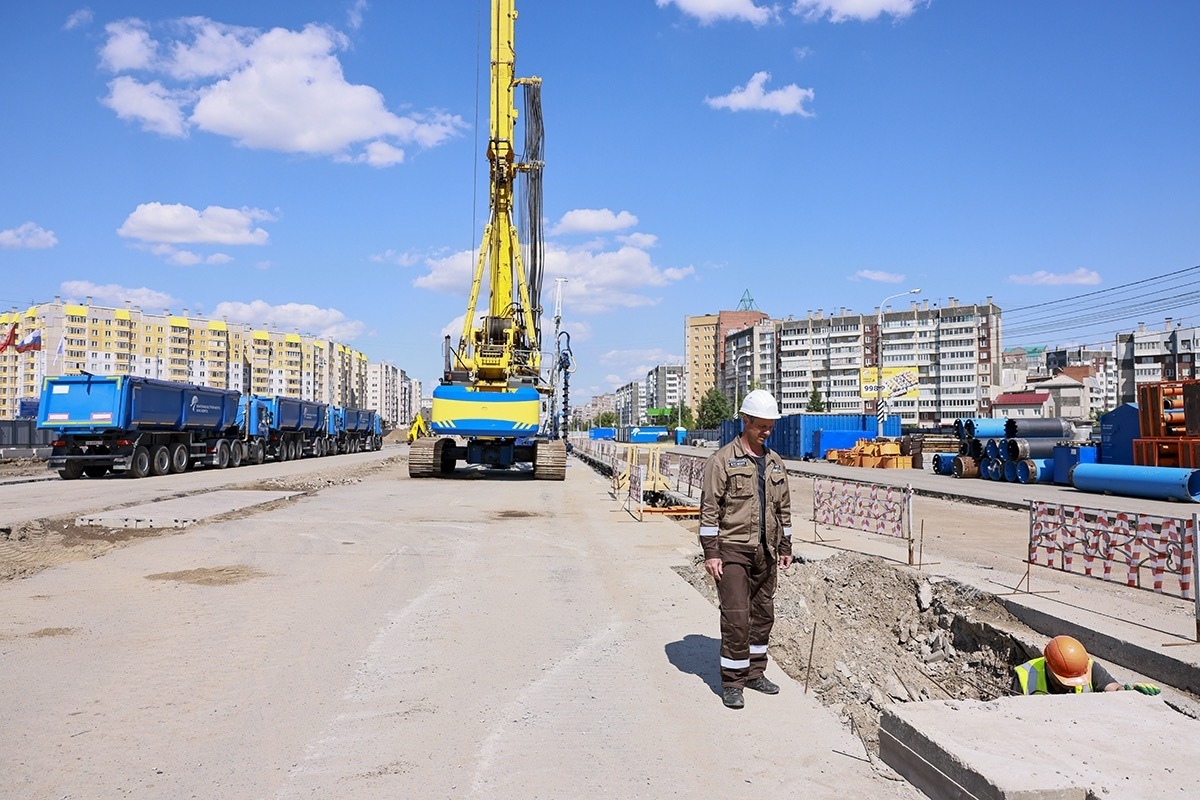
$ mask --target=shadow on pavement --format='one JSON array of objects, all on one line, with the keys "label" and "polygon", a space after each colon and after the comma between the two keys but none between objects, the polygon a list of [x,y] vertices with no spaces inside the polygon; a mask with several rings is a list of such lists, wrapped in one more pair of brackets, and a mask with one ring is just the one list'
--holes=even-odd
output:
[{"label": "shadow on pavement", "polygon": [[669,643],[663,647],[668,661],[681,672],[695,675],[701,679],[718,697],[722,692],[719,668],[719,641],[712,637],[690,633],[681,640]]}]

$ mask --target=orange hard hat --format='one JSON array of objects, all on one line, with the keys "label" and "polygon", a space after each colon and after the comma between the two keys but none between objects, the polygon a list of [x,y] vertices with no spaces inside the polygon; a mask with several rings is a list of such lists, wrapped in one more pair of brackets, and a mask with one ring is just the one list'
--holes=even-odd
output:
[{"label": "orange hard hat", "polygon": [[1048,669],[1060,684],[1073,687],[1085,685],[1090,681],[1089,656],[1081,643],[1070,636],[1061,635],[1051,639],[1044,649],[1045,662]]}]

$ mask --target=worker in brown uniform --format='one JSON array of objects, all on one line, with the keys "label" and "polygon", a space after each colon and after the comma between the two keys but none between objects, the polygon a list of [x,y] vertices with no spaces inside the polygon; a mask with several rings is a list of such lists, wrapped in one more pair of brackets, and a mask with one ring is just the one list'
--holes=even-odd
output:
[{"label": "worker in brown uniform", "polygon": [[775,398],[765,390],[748,392],[740,409],[743,429],[740,435],[709,458],[705,464],[701,498],[700,535],[706,570],[717,582],[721,620],[720,667],[723,705],[736,710],[744,706],[743,687],[767,694],[777,694],[780,688],[765,676],[769,635],[774,621],[773,597],[779,568],[788,569],[792,563],[790,495],[786,471],[781,457],[764,444],[780,414]]}]

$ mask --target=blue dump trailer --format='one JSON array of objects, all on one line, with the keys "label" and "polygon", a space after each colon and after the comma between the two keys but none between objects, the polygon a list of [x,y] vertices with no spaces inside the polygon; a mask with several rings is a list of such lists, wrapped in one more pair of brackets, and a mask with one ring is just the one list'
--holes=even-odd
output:
[{"label": "blue dump trailer", "polygon": [[265,455],[277,461],[292,460],[306,455],[318,457],[335,453],[335,445],[328,432],[328,417],[332,408],[325,403],[288,397],[260,397],[270,405],[269,431],[264,443]]},{"label": "blue dump trailer", "polygon": [[328,436],[332,439],[332,445],[338,453],[358,452],[364,450],[379,450],[382,445],[382,423],[378,411],[330,406],[326,428]]},{"label": "blue dump trailer", "polygon": [[101,477],[110,472],[135,477],[182,472],[201,463],[223,468],[240,464],[245,453],[236,427],[239,392],[130,376],[69,375],[44,378],[37,427],[56,432],[48,467],[58,470],[61,478]]}]

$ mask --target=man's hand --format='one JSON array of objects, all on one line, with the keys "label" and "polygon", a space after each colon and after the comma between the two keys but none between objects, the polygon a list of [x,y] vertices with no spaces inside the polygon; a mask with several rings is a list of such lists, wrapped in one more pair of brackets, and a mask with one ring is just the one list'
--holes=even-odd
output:
[{"label": "man's hand", "polygon": [[1136,691],[1146,695],[1152,696],[1160,694],[1161,690],[1158,686],[1148,683],[1137,683],[1135,684],[1125,684],[1124,688],[1128,691]]},{"label": "man's hand", "polygon": [[789,569],[793,561],[793,556],[790,554],[780,555],[779,562],[780,568],[785,571]]},{"label": "man's hand", "polygon": [[723,564],[722,559],[718,557],[718,558],[705,559],[705,568],[710,576],[719,581],[722,576],[722,571]]}]

